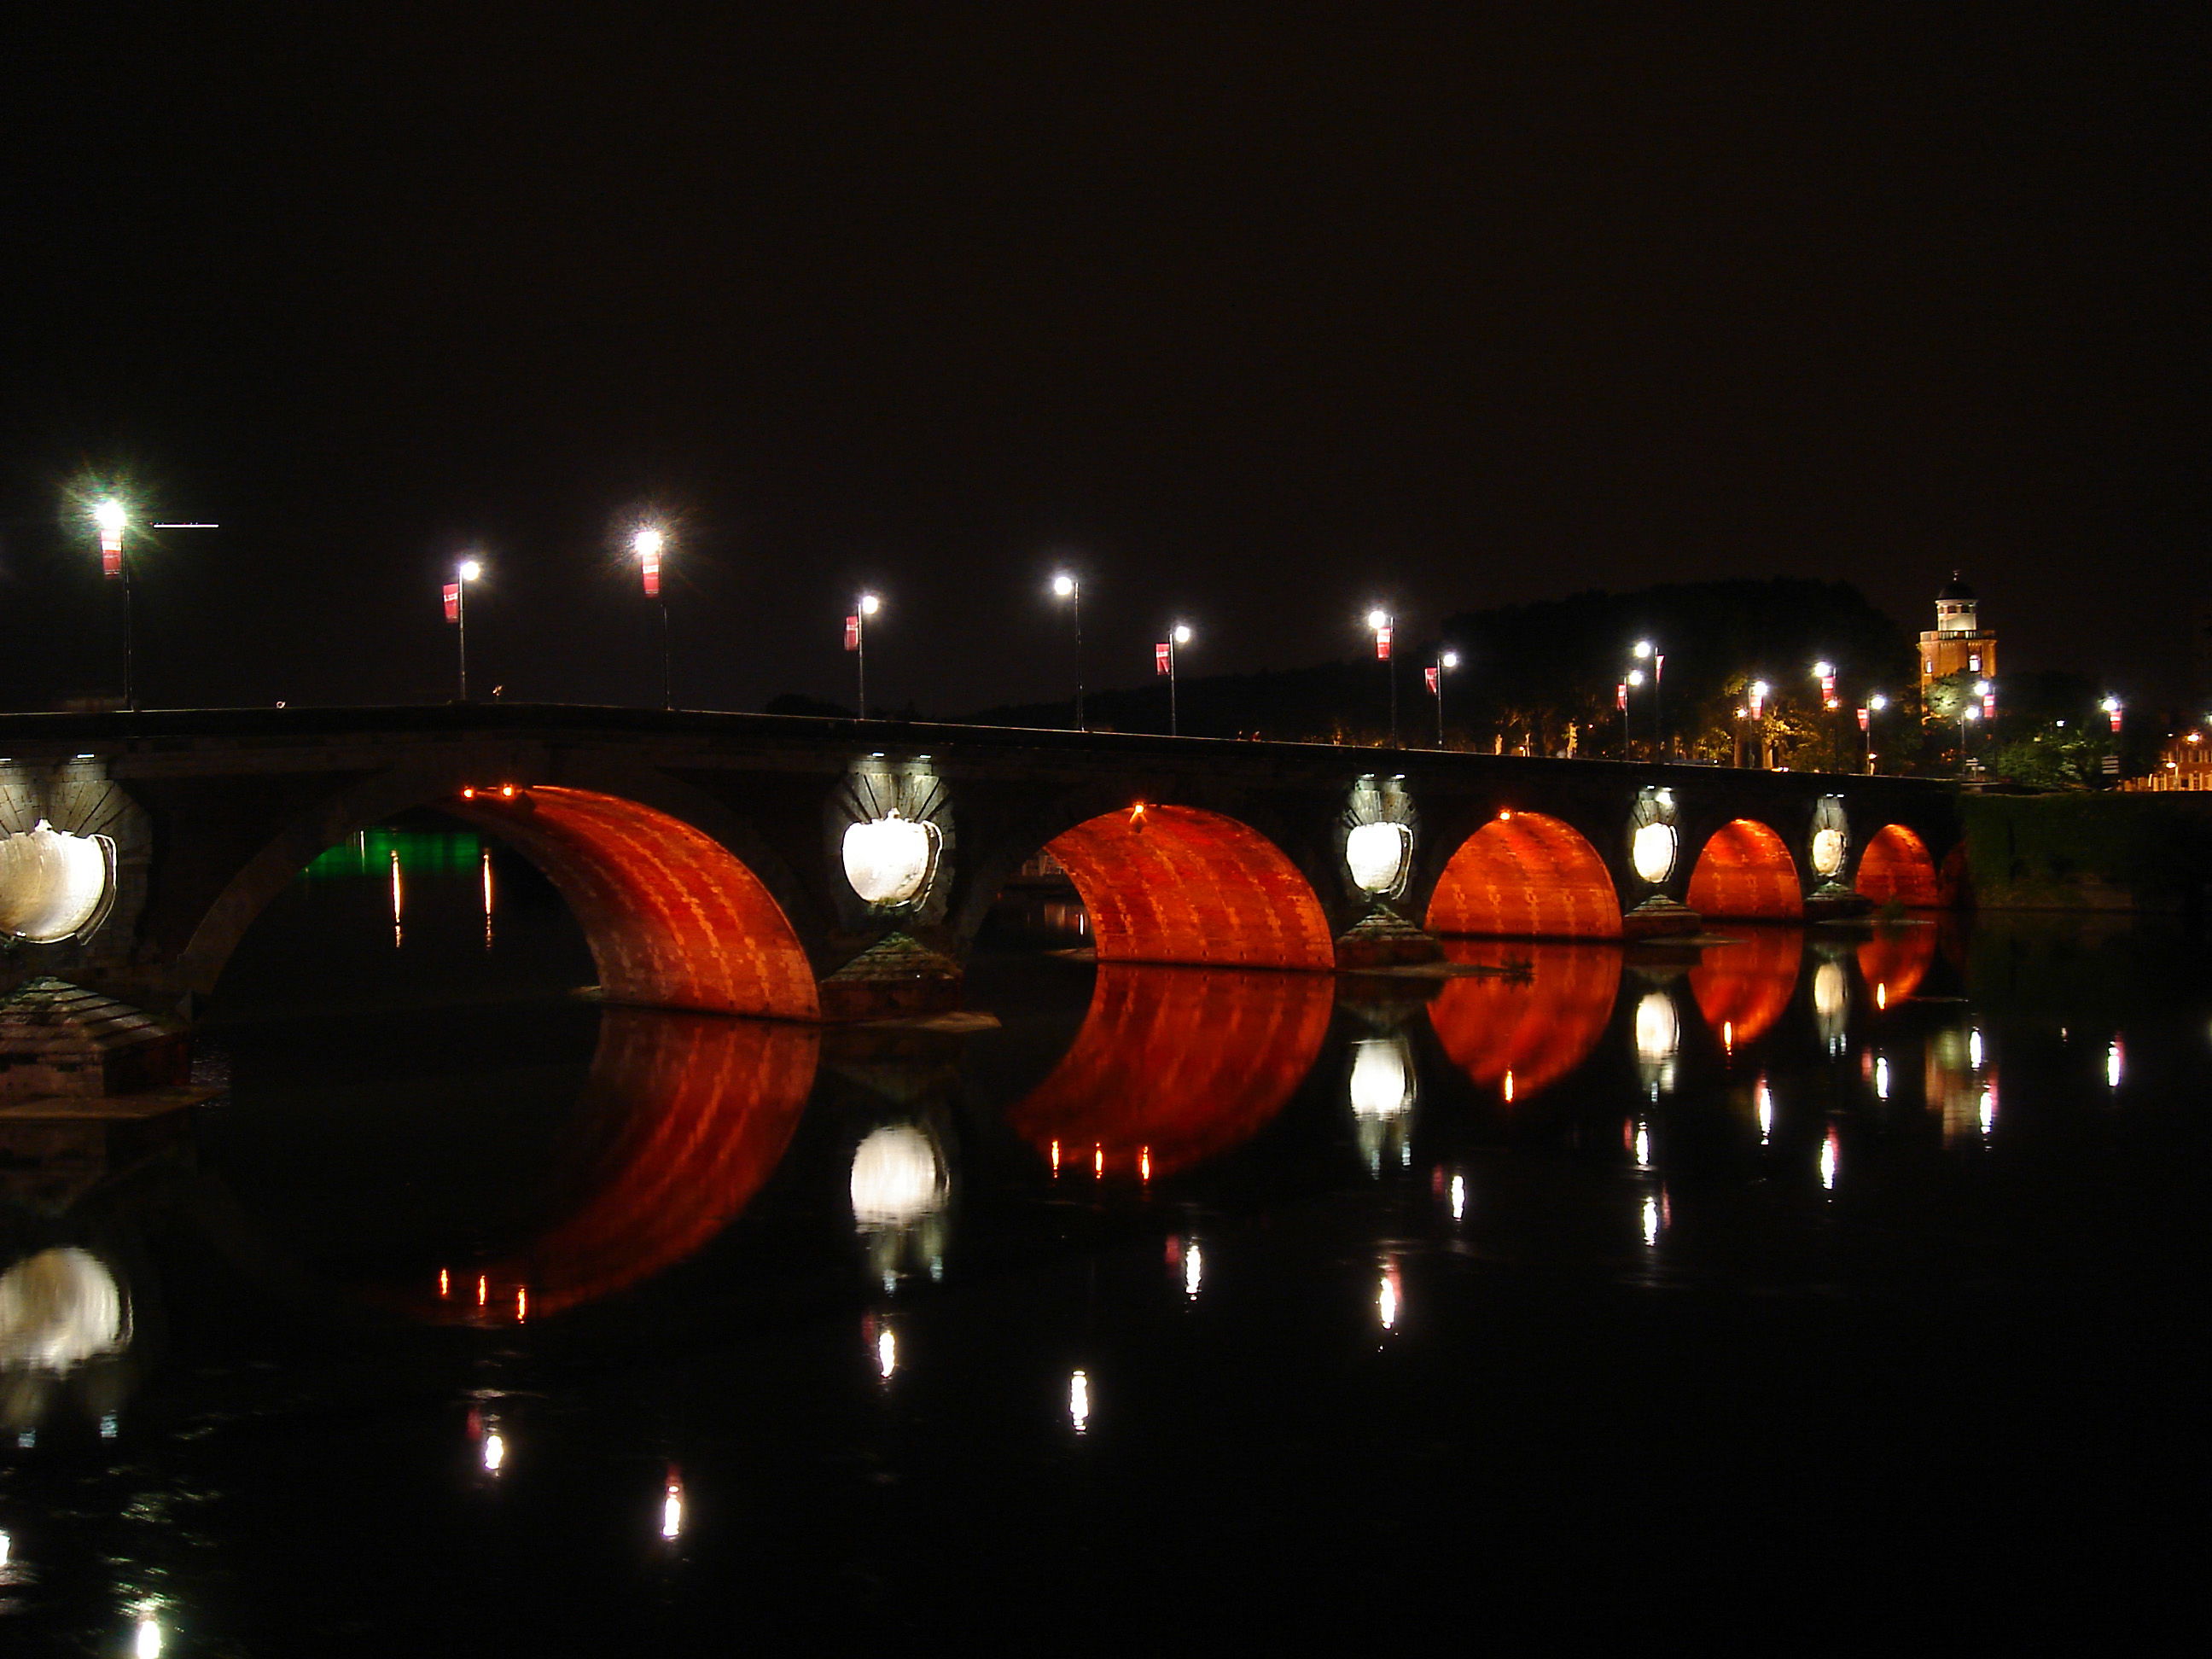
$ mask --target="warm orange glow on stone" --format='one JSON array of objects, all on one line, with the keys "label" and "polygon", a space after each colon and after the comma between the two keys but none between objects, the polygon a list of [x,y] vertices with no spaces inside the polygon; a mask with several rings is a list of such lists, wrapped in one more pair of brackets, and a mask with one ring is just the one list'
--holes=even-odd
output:
[{"label": "warm orange glow on stone", "polygon": [[1912,926],[1881,931],[1856,946],[1856,957],[1862,976],[1868,985],[1879,988],[1878,1006],[1887,1008],[1908,999],[1916,992],[1933,959],[1936,945],[1935,927]]},{"label": "warm orange glow on stone", "polygon": [[1688,975],[1692,994],[1708,1027],[1726,1032],[1725,1046],[1730,1048],[1754,1042],[1771,1027],[1787,1008],[1796,981],[1805,939],[1801,928],[1757,930],[1754,936],[1704,949],[1699,963]]},{"label": "warm orange glow on stone", "polygon": [[[564,1216],[513,1256],[491,1264],[478,1282],[477,1307],[484,1306],[487,1282],[516,1285],[516,1316],[552,1314],[613,1293],[665,1271],[706,1245],[744,1208],[778,1164],[813,1085],[820,1037],[812,1026],[611,1008],[603,1017],[599,1045],[586,1089]],[[426,1319],[465,1320],[472,1314],[430,1304],[416,1310]]]},{"label": "warm orange glow on stone", "polygon": [[1425,926],[1434,933],[1538,938],[1613,939],[1621,936],[1621,915],[1613,883],[1600,856],[1579,832],[1559,819],[1526,812],[1504,813],[1472,836],[1450,859],[1430,901]]},{"label": "warm orange glow on stone", "polygon": [[565,787],[537,787],[517,802],[460,806],[458,815],[517,847],[558,886],[586,934],[609,1003],[809,1019],[820,1016],[814,974],[795,933],[766,887],[720,843],[678,819],[633,801]]},{"label": "warm orange glow on stone", "polygon": [[1325,915],[1308,882],[1285,854],[1255,830],[1224,816],[1188,806],[1154,804],[1091,819],[1057,836],[1047,848],[1072,878],[1092,922],[1098,960],[1331,970],[1335,955]]},{"label": "warm orange glow on stone", "polygon": [[1126,1170],[1147,1179],[1168,1176],[1241,1145],[1272,1119],[1310,1069],[1328,1030],[1334,995],[1333,981],[1309,975],[1101,965],[1083,1029],[1054,1072],[1008,1114],[1016,1133],[1051,1157],[1061,1140],[1094,1145],[1097,1168]]},{"label": "warm orange glow on stone", "polygon": [[1601,1039],[1614,1005],[1621,969],[1620,952],[1607,947],[1453,939],[1444,946],[1449,961],[1492,966],[1526,962],[1531,969],[1528,979],[1484,975],[1453,978],[1429,1006],[1430,1018],[1448,1058],[1479,1086],[1498,1085],[1507,1104],[1533,1095],[1578,1066]]},{"label": "warm orange glow on stone", "polygon": [[1686,898],[1688,908],[1702,916],[1753,920],[1795,920],[1803,916],[1802,884],[1786,844],[1771,828],[1749,819],[1737,819],[1722,826],[1707,842],[1693,869]]},{"label": "warm orange glow on stone", "polygon": [[1916,833],[1901,824],[1885,825],[1869,842],[1861,857],[1855,890],[1881,904],[1894,901],[1906,908],[1940,908],[1942,902],[1937,872],[1923,842]]}]

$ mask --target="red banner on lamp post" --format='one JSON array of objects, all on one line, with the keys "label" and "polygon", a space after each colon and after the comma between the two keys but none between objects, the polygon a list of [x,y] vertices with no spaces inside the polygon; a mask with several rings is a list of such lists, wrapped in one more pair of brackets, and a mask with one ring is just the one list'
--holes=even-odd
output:
[{"label": "red banner on lamp post", "polygon": [[1440,678],[1438,667],[1431,665],[1424,669],[1424,676],[1427,689],[1431,696],[1440,696]]},{"label": "red banner on lamp post", "polygon": [[1627,708],[1627,687],[1625,681],[1616,684],[1616,700],[1618,710],[1625,714]]},{"label": "red banner on lamp post", "polygon": [[861,617],[858,613],[848,615],[844,620],[844,649],[848,652],[856,652],[860,648],[861,635]]},{"label": "red banner on lamp post", "polygon": [[1159,675],[1167,675],[1172,672],[1172,647],[1170,642],[1158,642],[1155,648],[1155,658],[1156,673]]},{"label": "red banner on lamp post", "polygon": [[1858,727],[1863,733],[1870,729],[1870,708],[1862,706],[1856,710]]},{"label": "red banner on lamp post", "polygon": [[459,582],[448,582],[443,586],[443,599],[444,618],[449,623],[456,623],[459,621],[460,586]]},{"label": "red banner on lamp post", "polygon": [[658,553],[647,553],[640,556],[644,593],[647,598],[658,598],[660,587],[660,565]]},{"label": "red banner on lamp post", "polygon": [[122,574],[122,538],[119,532],[104,532],[100,534],[100,546],[104,576],[107,578],[119,578]]},{"label": "red banner on lamp post", "polygon": [[1390,659],[1394,633],[1394,624],[1385,623],[1375,629],[1377,660],[1387,661]]}]

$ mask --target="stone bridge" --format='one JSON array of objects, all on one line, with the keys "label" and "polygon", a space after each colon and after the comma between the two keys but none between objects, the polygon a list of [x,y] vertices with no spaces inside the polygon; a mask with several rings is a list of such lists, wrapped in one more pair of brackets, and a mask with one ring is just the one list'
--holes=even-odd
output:
[{"label": "stone bridge", "polygon": [[1879,902],[1938,906],[1960,830],[1950,787],[1915,780],[1039,730],[500,704],[367,709],[234,710],[0,716],[0,985],[48,973],[188,1018],[263,907],[322,851],[409,809],[437,808],[519,849],[561,889],[586,934],[610,1001],[811,1020],[949,1003],[978,930],[1001,890],[1048,849],[1084,900],[1100,959],[1324,970],[1434,954],[1438,934],[1595,939],[1691,928],[1699,917],[1780,921]]}]

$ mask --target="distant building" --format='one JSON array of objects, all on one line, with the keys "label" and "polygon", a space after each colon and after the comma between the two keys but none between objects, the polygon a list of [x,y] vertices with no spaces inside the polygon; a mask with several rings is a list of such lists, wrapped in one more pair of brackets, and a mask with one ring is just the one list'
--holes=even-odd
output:
[{"label": "distant building", "polygon": [[1966,673],[1978,678],[1994,678],[1997,675],[1996,635],[1978,625],[1976,594],[1955,570],[1949,582],[1936,595],[1936,628],[1919,635],[1920,684],[1923,695],[1931,682],[1954,674]]}]

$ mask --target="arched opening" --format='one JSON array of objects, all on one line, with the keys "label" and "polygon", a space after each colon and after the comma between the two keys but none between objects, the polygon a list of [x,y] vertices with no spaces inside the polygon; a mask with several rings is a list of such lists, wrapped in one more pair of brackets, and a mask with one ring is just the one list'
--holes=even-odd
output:
[{"label": "arched opening", "polygon": [[1786,844],[1775,830],[1756,821],[1739,818],[1721,826],[1706,842],[1693,870],[1686,896],[1688,908],[1703,916],[1744,920],[1797,920],[1804,915],[1802,881]]},{"label": "arched opening", "polygon": [[585,930],[608,1002],[652,1007],[813,1020],[820,1015],[814,975],[794,931],[765,885],[722,845],[677,817],[634,801],[572,788],[539,786],[514,793],[477,791],[446,809],[521,850],[559,889]]},{"label": "arched opening", "polygon": [[455,1263],[403,1302],[422,1316],[450,1322],[507,1322],[558,1312],[642,1283],[696,1253],[732,1221],[757,1193],[783,1156],[814,1080],[821,1036],[805,1026],[634,1009],[605,1012],[576,1127],[567,1138],[568,1174],[550,1208],[557,1218],[520,1249],[492,1261]]},{"label": "arched opening", "polygon": [[1252,1137],[1276,1114],[1311,1068],[1326,1035],[1334,1000],[1334,981],[1308,975],[1101,965],[1083,1026],[1060,1064],[1008,1114],[1016,1132],[1057,1169],[1077,1164],[1084,1174],[1141,1178],[1169,1175],[1231,1150]]},{"label": "arched opening", "polygon": [[1054,838],[1046,849],[1072,881],[1086,910],[1098,961],[1321,969],[1334,967],[1334,946],[1324,913],[1305,878],[1279,848],[1249,827],[1218,813],[1175,805],[1141,804],[1092,817]]},{"label": "arched opening", "polygon": [[1692,995],[1707,1025],[1729,1050],[1755,1042],[1786,1012],[1797,980],[1805,939],[1801,929],[1757,931],[1754,936],[1706,948],[1688,976]]},{"label": "arched opening", "polygon": [[1869,839],[1860,858],[1855,885],[1856,891],[1881,903],[1895,902],[1906,908],[1936,908],[1942,904],[1936,867],[1923,840],[1904,824],[1886,824]]},{"label": "arched opening", "polygon": [[1559,945],[1507,945],[1473,941],[1454,941],[1445,947],[1449,961],[1499,968],[1526,963],[1527,976],[1502,973],[1454,977],[1429,1006],[1431,1021],[1449,1060],[1479,1086],[1497,1087],[1508,1104],[1524,1099],[1579,1066],[1600,1040],[1613,1007],[1621,971],[1621,954],[1614,948]]},{"label": "arched opening", "polygon": [[1613,882],[1601,859],[1585,837],[1566,823],[1539,813],[1504,812],[1469,837],[1449,860],[1430,901],[1425,926],[1434,933],[1528,938],[1615,939],[1622,935],[1621,913]]}]

